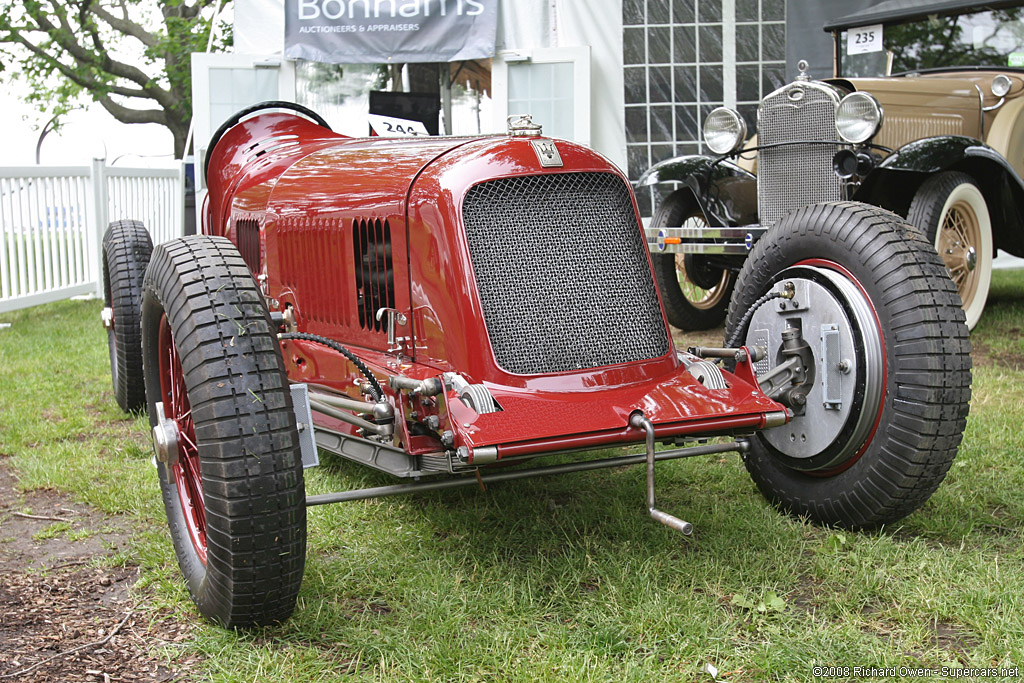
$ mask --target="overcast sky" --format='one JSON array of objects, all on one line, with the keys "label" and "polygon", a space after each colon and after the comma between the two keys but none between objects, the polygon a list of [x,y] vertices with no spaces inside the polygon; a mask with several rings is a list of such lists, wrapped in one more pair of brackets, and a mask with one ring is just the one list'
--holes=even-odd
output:
[{"label": "overcast sky", "polygon": [[[65,118],[61,131],[46,134],[40,149],[40,161],[42,165],[86,165],[94,158],[106,158],[109,163],[119,156],[126,155],[116,162],[120,166],[162,166],[170,164],[173,147],[172,136],[164,127],[153,124],[128,125],[119,123],[98,105],[93,105],[89,110],[72,112]],[[0,130],[4,131],[5,144],[2,164],[6,166],[36,165],[36,144],[48,117],[18,98],[0,107]]]},{"label": "overcast sky", "polygon": [[[173,147],[172,136],[164,127],[154,124],[127,125],[117,122],[98,105],[94,105],[87,111],[75,111],[66,117],[61,133],[48,133],[42,144],[40,161],[44,165],[75,165],[88,164],[92,158],[105,157],[109,163],[123,155],[117,162],[117,166],[165,166],[170,164]],[[7,84],[8,93],[0,110],[0,130],[4,131],[4,153],[0,165],[7,166],[35,165],[36,143],[47,117],[22,100],[17,91],[25,86],[19,83]]]}]

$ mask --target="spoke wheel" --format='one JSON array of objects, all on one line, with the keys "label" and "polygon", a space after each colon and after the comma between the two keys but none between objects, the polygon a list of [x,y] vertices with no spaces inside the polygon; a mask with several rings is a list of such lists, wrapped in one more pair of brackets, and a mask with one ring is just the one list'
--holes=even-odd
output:
[{"label": "spoke wheel", "polygon": [[[728,306],[728,296],[732,290],[732,285],[735,277],[732,272],[724,269],[717,272],[717,280],[708,286],[703,286],[693,281],[697,278],[688,274],[686,261],[690,261],[692,271],[693,259],[689,259],[683,254],[674,254],[677,283],[687,301],[696,309],[706,311],[711,311]],[[706,227],[703,218],[692,218],[687,220],[683,227]]]},{"label": "spoke wheel", "polygon": [[[957,452],[966,423],[971,384],[969,335],[956,291],[932,245],[917,230],[889,212],[863,204],[847,202],[809,206],[787,214],[757,242],[739,276],[726,327],[728,338],[736,332],[746,345],[766,346],[768,355],[754,367],[761,376],[783,361],[783,332],[795,327],[806,345],[808,378],[800,401],[789,400],[794,416],[787,424],[757,433],[743,461],[757,486],[770,501],[785,511],[822,523],[851,528],[871,528],[896,522],[922,505],[942,481]],[[794,297],[770,299],[753,308],[764,293],[784,291],[792,283]]]},{"label": "spoke wheel", "polygon": [[202,486],[202,477],[191,406],[188,397],[178,351],[172,338],[166,316],[160,320],[159,341],[160,374],[163,416],[173,424],[176,432],[177,458],[170,468],[188,535],[199,560],[205,566],[207,558],[206,520]]},{"label": "spoke wheel", "polygon": [[[732,271],[709,264],[704,256],[667,253],[651,253],[655,278],[669,323],[682,330],[693,331],[711,329],[721,324],[725,317],[735,282],[735,275]],[[666,197],[655,213],[651,223],[651,227],[677,227],[694,228],[707,227],[707,220],[690,191],[680,190]]]},{"label": "spoke wheel", "polygon": [[921,228],[932,242],[944,262],[962,300],[968,326],[972,329],[979,320],[985,305],[990,284],[994,248],[990,215],[984,197],[972,177],[960,172],[944,172],[935,175],[923,183],[915,195],[908,213],[908,222]]},{"label": "spoke wheel", "polygon": [[234,245],[224,238],[199,235],[166,242],[155,248],[143,284],[141,331],[147,399],[164,506],[178,564],[196,606],[204,616],[226,627],[247,627],[281,622],[293,612],[304,569],[306,526],[303,474],[295,415],[275,329],[255,281]]}]

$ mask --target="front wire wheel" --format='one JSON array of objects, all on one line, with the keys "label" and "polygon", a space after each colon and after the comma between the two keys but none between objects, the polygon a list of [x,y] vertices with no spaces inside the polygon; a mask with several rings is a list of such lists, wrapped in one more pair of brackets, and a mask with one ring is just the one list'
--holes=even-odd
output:
[{"label": "front wire wheel", "polygon": [[306,528],[304,485],[298,435],[287,377],[272,323],[260,293],[237,249],[223,237],[191,236],[164,243],[155,249],[144,279],[142,309],[142,343],[147,399],[163,500],[176,556],[191,595],[202,615],[226,627],[248,627],[284,621],[293,611],[304,571]]},{"label": "front wire wheel", "polygon": [[[735,274],[730,270],[712,266],[704,256],[666,253],[652,253],[651,258],[656,282],[661,294],[669,324],[686,331],[694,331],[710,329],[720,325],[725,318],[735,281]],[[656,211],[651,223],[651,227],[670,227],[701,228],[709,225],[692,194],[686,190],[679,190],[665,198]]]},{"label": "front wire wheel", "polygon": [[177,494],[181,518],[199,562],[205,566],[207,561],[207,549],[205,508],[202,490],[202,478],[191,407],[188,397],[179,355],[170,332],[170,327],[164,314],[159,323],[158,343],[159,369],[162,401],[158,406],[158,419],[162,418],[172,424],[176,438],[177,452],[168,465],[169,475]]},{"label": "front wire wheel", "polygon": [[758,433],[744,462],[759,490],[779,508],[818,522],[850,528],[870,528],[895,522],[922,505],[942,481],[955,456],[965,427],[970,395],[970,343],[958,295],[937,254],[920,232],[886,210],[850,202],[811,206],[789,213],[759,240],[740,273],[725,330],[731,335],[749,308],[768,290],[782,291],[791,282],[796,293],[792,299],[776,299],[760,306],[740,334],[746,345],[767,345],[768,356],[757,369],[759,375],[782,361],[781,332],[796,327],[809,348],[811,387],[788,424]]},{"label": "front wire wheel", "polygon": [[961,172],[948,171],[936,174],[924,182],[915,195],[908,212],[908,222],[920,228],[934,245],[945,264],[962,300],[968,327],[973,329],[982,314],[990,287],[994,249],[990,214],[984,196],[971,176]]}]

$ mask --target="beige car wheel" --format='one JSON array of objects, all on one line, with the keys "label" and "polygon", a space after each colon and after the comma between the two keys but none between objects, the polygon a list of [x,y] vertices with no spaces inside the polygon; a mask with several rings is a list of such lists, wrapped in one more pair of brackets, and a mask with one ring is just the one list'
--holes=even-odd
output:
[{"label": "beige car wheel", "polygon": [[[727,292],[731,291],[730,286],[734,279],[734,274],[730,271],[722,271],[719,281],[710,288],[704,288],[690,280],[687,274],[684,254],[675,254],[675,263],[677,278],[680,288],[686,298],[693,307],[702,310],[711,310],[723,303],[728,304]],[[699,227],[705,227],[702,220]],[[685,227],[689,227],[690,221],[688,221]]]},{"label": "beige car wheel", "polygon": [[[655,280],[660,291],[669,323],[682,330],[691,331],[710,329],[720,325],[725,318],[735,281],[735,273],[727,269],[708,265],[703,256],[665,253],[651,253]],[[651,223],[654,227],[673,227],[700,228],[708,225],[703,213],[689,191],[677,191],[667,197],[657,209]]]},{"label": "beige car wheel", "polygon": [[958,172],[944,172],[930,178],[918,189],[908,214],[908,221],[922,229],[933,243],[945,263],[961,297],[969,328],[973,328],[979,320],[985,305],[990,285],[993,255],[991,219],[984,197],[972,178],[966,174]]}]

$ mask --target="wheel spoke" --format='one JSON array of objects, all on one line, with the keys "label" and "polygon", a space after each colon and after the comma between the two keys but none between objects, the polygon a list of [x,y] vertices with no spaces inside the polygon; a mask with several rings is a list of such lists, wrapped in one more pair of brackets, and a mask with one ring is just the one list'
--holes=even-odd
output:
[{"label": "wheel spoke", "polygon": [[202,489],[202,476],[192,412],[178,352],[170,333],[169,326],[165,318],[161,321],[160,340],[162,361],[160,370],[165,416],[174,421],[177,428],[178,461],[169,468],[177,492],[182,514],[193,546],[200,561],[205,564],[207,555],[205,511]]},{"label": "wheel spoke", "polygon": [[[181,430],[178,437],[183,441],[182,449],[186,451],[186,455],[192,456],[191,455],[198,452],[198,448],[197,446],[186,432],[185,430]],[[184,444],[187,444],[188,448],[186,449]]]}]

